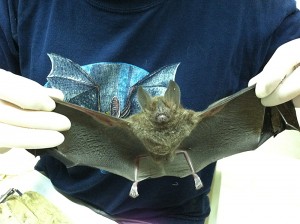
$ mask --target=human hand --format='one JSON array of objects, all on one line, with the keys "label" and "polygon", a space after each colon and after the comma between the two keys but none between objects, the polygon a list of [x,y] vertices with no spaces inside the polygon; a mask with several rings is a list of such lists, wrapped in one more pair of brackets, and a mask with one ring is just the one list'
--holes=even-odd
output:
[{"label": "human hand", "polygon": [[64,136],[59,131],[69,130],[71,124],[68,118],[60,114],[51,111],[55,108],[55,101],[51,98],[63,99],[63,94],[60,90],[46,88],[31,80],[11,73],[4,70],[0,69],[0,153],[5,151],[10,148],[19,148],[34,149],[54,147],[60,144],[64,141]]},{"label": "human hand", "polygon": [[268,106],[272,106],[280,104],[293,99],[294,107],[300,107],[300,39],[296,39],[286,43],[279,47],[264,68],[263,71],[249,81],[249,85],[252,85],[256,83],[256,94],[261,100],[263,105]]}]

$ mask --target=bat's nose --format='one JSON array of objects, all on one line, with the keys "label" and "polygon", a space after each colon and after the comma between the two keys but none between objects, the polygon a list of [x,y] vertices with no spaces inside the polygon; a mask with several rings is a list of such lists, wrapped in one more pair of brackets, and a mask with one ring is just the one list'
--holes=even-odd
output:
[{"label": "bat's nose", "polygon": [[158,114],[156,117],[156,121],[159,123],[165,123],[169,121],[169,117],[165,114]]},{"label": "bat's nose", "polygon": [[169,121],[169,117],[167,111],[168,113],[168,109],[165,105],[161,100],[158,100],[156,107],[156,113],[155,118],[157,123],[165,123]]}]

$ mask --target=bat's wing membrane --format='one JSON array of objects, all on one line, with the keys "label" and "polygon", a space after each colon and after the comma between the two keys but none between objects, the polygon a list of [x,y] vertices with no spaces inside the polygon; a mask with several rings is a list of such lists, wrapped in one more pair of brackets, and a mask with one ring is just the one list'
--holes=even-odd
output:
[{"label": "bat's wing membrane", "polygon": [[[255,95],[254,88],[224,99],[224,101],[219,101],[207,110],[203,112],[203,117],[187,139],[182,143],[181,148],[188,151],[196,172],[200,170],[209,164],[222,158],[242,152],[256,149],[258,147],[262,133],[262,129],[264,122],[265,107],[261,104],[260,100]],[[219,107],[221,110],[211,116],[210,113],[211,110],[218,110]],[[268,139],[272,134],[268,133],[263,133],[268,135]]]},{"label": "bat's wing membrane", "polygon": [[[254,86],[242,90],[231,96],[219,101],[211,106],[200,115],[201,119],[196,127],[192,131],[190,135],[181,144],[179,149],[187,151],[191,160],[194,169],[196,173],[211,163],[228,156],[255,149],[268,139],[286,129],[290,129],[299,130],[296,114],[293,104],[289,102],[276,107],[269,108],[264,107],[256,96]],[[179,169],[177,169],[178,176],[183,177],[191,174],[188,164],[176,156],[173,163],[178,165]]]},{"label": "bat's wing membrane", "polygon": [[129,128],[127,121],[109,116],[105,114],[86,109],[79,106],[64,102],[58,102],[55,111],[64,115],[70,119],[72,124],[70,130],[63,132],[66,140],[54,150],[52,154],[69,166],[82,165],[98,168],[126,177],[127,179],[134,180],[135,163],[135,159],[146,152],[143,145],[135,136]]},{"label": "bat's wing membrane", "polygon": [[[64,132],[65,140],[63,144],[53,151],[53,155],[57,157],[65,163],[71,166],[78,165],[84,165],[106,170],[126,178],[133,181],[164,176],[173,176],[184,177],[192,174],[191,166],[183,153],[177,154],[173,161],[159,165],[152,160],[144,146],[138,138],[132,132],[127,121],[109,116],[105,114],[86,109],[75,105],[63,102],[58,102],[55,111],[65,115],[72,121],[72,128],[68,131]],[[178,149],[186,151],[189,157],[194,170],[198,172],[209,164],[225,157],[246,151],[254,150],[268,139],[286,129],[300,130],[293,104],[289,102],[275,107],[269,108],[264,107],[256,96],[254,86],[252,86],[238,92],[213,104],[206,110],[199,114],[199,122],[188,137],[183,141]]]}]

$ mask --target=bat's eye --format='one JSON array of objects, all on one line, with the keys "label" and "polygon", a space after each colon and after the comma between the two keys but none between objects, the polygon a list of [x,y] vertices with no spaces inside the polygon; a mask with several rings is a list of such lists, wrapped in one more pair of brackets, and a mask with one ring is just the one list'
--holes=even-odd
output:
[{"label": "bat's eye", "polygon": [[169,121],[169,117],[165,114],[158,114],[156,117],[156,122],[161,123],[165,123]]}]

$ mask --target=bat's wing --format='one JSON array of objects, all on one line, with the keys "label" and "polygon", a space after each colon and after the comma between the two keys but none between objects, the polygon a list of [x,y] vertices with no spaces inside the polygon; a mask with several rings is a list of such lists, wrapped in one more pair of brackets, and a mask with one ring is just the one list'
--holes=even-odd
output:
[{"label": "bat's wing", "polygon": [[[138,138],[132,132],[127,121],[113,117],[68,103],[62,102],[57,102],[56,112],[66,115],[71,120],[72,124],[71,129],[63,133],[65,137],[64,143],[50,152],[56,157],[69,166],[82,165],[103,169],[126,178],[133,181],[164,176],[174,176],[183,177],[193,174],[191,167],[184,153],[180,153],[176,155],[173,161],[159,165],[152,160],[144,146]],[[190,159],[194,170],[199,171],[209,164],[225,157],[246,151],[254,150],[269,138],[287,129],[300,130],[292,101],[275,107],[264,107],[256,96],[253,86],[242,90],[233,95],[226,98],[215,103],[206,110],[199,114],[199,122],[187,138],[184,139],[178,149],[186,151]]]},{"label": "bat's wing", "polygon": [[130,129],[127,121],[113,117],[108,115],[83,108],[79,106],[64,102],[58,102],[55,111],[68,117],[71,121],[72,125],[70,130],[63,132],[65,140],[62,144],[48,152],[68,166],[83,165],[102,169],[119,175],[131,180],[135,180],[135,160],[141,155],[147,153],[143,145],[135,136]]},{"label": "bat's wing", "polygon": [[[199,121],[188,137],[183,140],[178,149],[187,153],[178,153],[175,157],[173,161],[164,164],[163,171],[157,166],[152,169],[151,177],[170,176],[184,177],[193,174],[193,169],[196,173],[213,162],[226,157],[239,153],[247,151],[254,150],[262,144],[268,139],[287,129],[299,131],[299,126],[296,115],[295,109],[291,101],[274,107],[264,107],[256,96],[254,85],[240,91],[213,104],[206,110],[199,114]],[[144,168],[142,159],[140,167],[144,169],[150,164],[145,162]]]},{"label": "bat's wing", "polygon": [[61,90],[64,94],[66,101],[98,111],[100,111],[100,96],[99,91],[100,87],[98,83],[85,71],[77,64],[72,61],[68,59],[55,54],[48,54],[52,64],[52,68],[50,73],[47,77],[48,82],[47,86]]},{"label": "bat's wing", "polygon": [[[231,96],[219,101],[211,106],[200,115],[202,119],[187,138],[182,142],[179,148],[187,151],[196,172],[199,171],[211,163],[223,158],[229,156],[246,151],[254,150],[268,139],[286,129],[291,129],[299,131],[299,127],[294,106],[291,101],[278,106],[272,107],[264,107],[256,96],[254,86],[242,90]],[[174,164],[181,164],[182,168],[182,172],[177,170],[181,177],[192,174],[185,161],[186,167],[182,166],[182,157],[178,163],[175,159]]]}]

